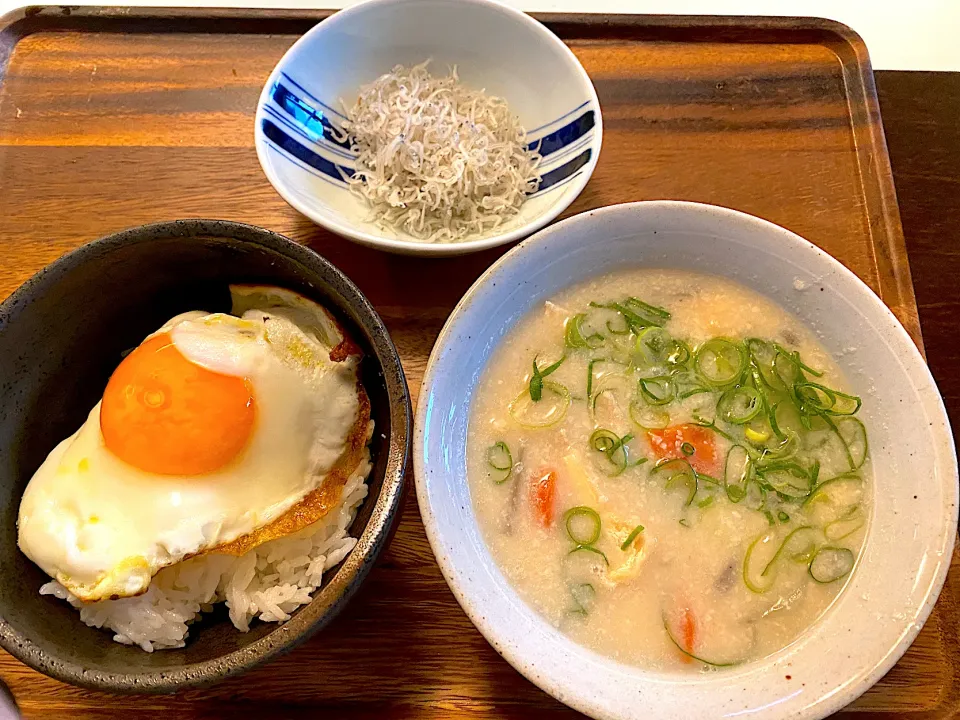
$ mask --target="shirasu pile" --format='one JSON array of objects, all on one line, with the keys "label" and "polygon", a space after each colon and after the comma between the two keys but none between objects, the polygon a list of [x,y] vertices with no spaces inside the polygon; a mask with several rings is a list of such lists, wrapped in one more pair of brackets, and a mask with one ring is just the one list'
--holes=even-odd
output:
[{"label": "shirasu pile", "polygon": [[369,203],[372,221],[386,228],[402,231],[414,239],[431,243],[464,241],[489,232],[517,214],[526,197],[539,188],[541,154],[528,146],[526,131],[503,99],[461,85],[455,66],[447,77],[436,77],[427,72],[428,61],[410,68],[399,65],[361,89],[356,103],[348,108],[343,130],[357,156],[355,173],[344,177],[351,189]]}]

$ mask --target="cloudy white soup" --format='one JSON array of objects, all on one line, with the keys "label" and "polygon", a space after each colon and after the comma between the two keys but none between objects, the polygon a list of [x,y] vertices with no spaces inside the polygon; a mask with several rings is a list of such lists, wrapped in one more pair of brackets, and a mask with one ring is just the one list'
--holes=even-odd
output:
[{"label": "cloudy white soup", "polygon": [[552,623],[580,643],[624,662],[662,669],[727,667],[779,651],[807,629],[842,590],[863,544],[871,486],[866,429],[857,416],[861,406],[831,356],[799,320],[754,291],[717,277],[666,270],[631,270],[596,278],[558,295],[520,321],[492,354],[475,394],[468,440],[468,477],[479,524],[494,558],[520,594]]}]

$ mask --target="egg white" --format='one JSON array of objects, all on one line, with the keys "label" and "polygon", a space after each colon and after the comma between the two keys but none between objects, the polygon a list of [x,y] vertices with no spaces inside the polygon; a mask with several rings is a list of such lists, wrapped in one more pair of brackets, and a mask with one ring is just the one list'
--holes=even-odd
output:
[{"label": "egg white", "polygon": [[133,596],[146,590],[157,571],[190,556],[232,541],[270,523],[319,486],[345,450],[360,411],[356,357],[337,363],[330,360],[331,338],[300,326],[282,310],[248,309],[242,317],[194,312],[178,316],[156,332],[170,332],[176,346],[189,360],[219,373],[249,378],[254,390],[257,414],[252,437],[240,456],[220,470],[197,476],[158,475],[139,470],[116,457],[106,448],[100,429],[100,402],[93,408],[82,427],[53,450],[31,480],[23,496],[19,514],[19,546],[30,559],[83,600]]}]

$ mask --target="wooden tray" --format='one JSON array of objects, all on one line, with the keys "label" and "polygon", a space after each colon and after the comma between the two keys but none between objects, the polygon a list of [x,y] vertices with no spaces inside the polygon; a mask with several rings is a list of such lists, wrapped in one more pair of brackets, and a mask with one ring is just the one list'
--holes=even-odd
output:
[{"label": "wooden tray", "polygon": [[[252,119],[260,87],[283,52],[326,12],[35,8],[8,16],[0,28],[0,298],[48,262],[85,241],[131,225],[181,217],[215,217],[263,225],[312,246],[352,277],[384,316],[402,356],[415,401],[430,346],[456,300],[501,251],[448,260],[422,260],[386,255],[339,240],[298,215],[275,194],[259,168],[253,147]],[[624,201],[673,197],[730,206],[786,226],[834,254],[878,292],[920,343],[919,324],[866,47],[854,33],[828,21],[791,19],[577,16],[542,17],[570,45],[594,80],[603,107],[606,135],[595,177],[567,214]],[[463,614],[441,577],[426,540],[413,493],[409,493],[397,535],[355,600],[332,626],[299,649],[241,677],[171,697],[115,697],[63,686],[0,654],[0,671],[27,715],[114,717],[167,713],[176,718],[226,716],[311,717],[321,708],[338,717],[555,717],[576,715],[526,681],[492,650]],[[903,660],[874,688],[843,713],[861,718],[948,718],[960,708],[960,665],[957,658],[960,572],[954,571],[930,621]]]}]

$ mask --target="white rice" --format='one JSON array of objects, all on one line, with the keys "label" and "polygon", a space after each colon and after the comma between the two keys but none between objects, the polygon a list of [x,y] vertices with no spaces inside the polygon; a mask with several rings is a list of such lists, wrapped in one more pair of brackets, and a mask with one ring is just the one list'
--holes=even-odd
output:
[{"label": "white rice", "polygon": [[189,632],[189,624],[220,602],[226,602],[231,620],[237,629],[246,632],[254,618],[267,622],[285,622],[295,609],[310,602],[312,594],[319,586],[324,572],[341,562],[358,542],[347,531],[368,491],[366,481],[371,468],[368,455],[344,485],[340,506],[317,523],[296,534],[263,544],[240,557],[218,554],[202,555],[165,568],[156,575],[146,593],[136,597],[84,604],[58,582],[52,581],[40,587],[40,595],[53,595],[79,608],[81,620],[87,625],[112,630],[116,642],[139,645],[144,651],[183,647]]}]

